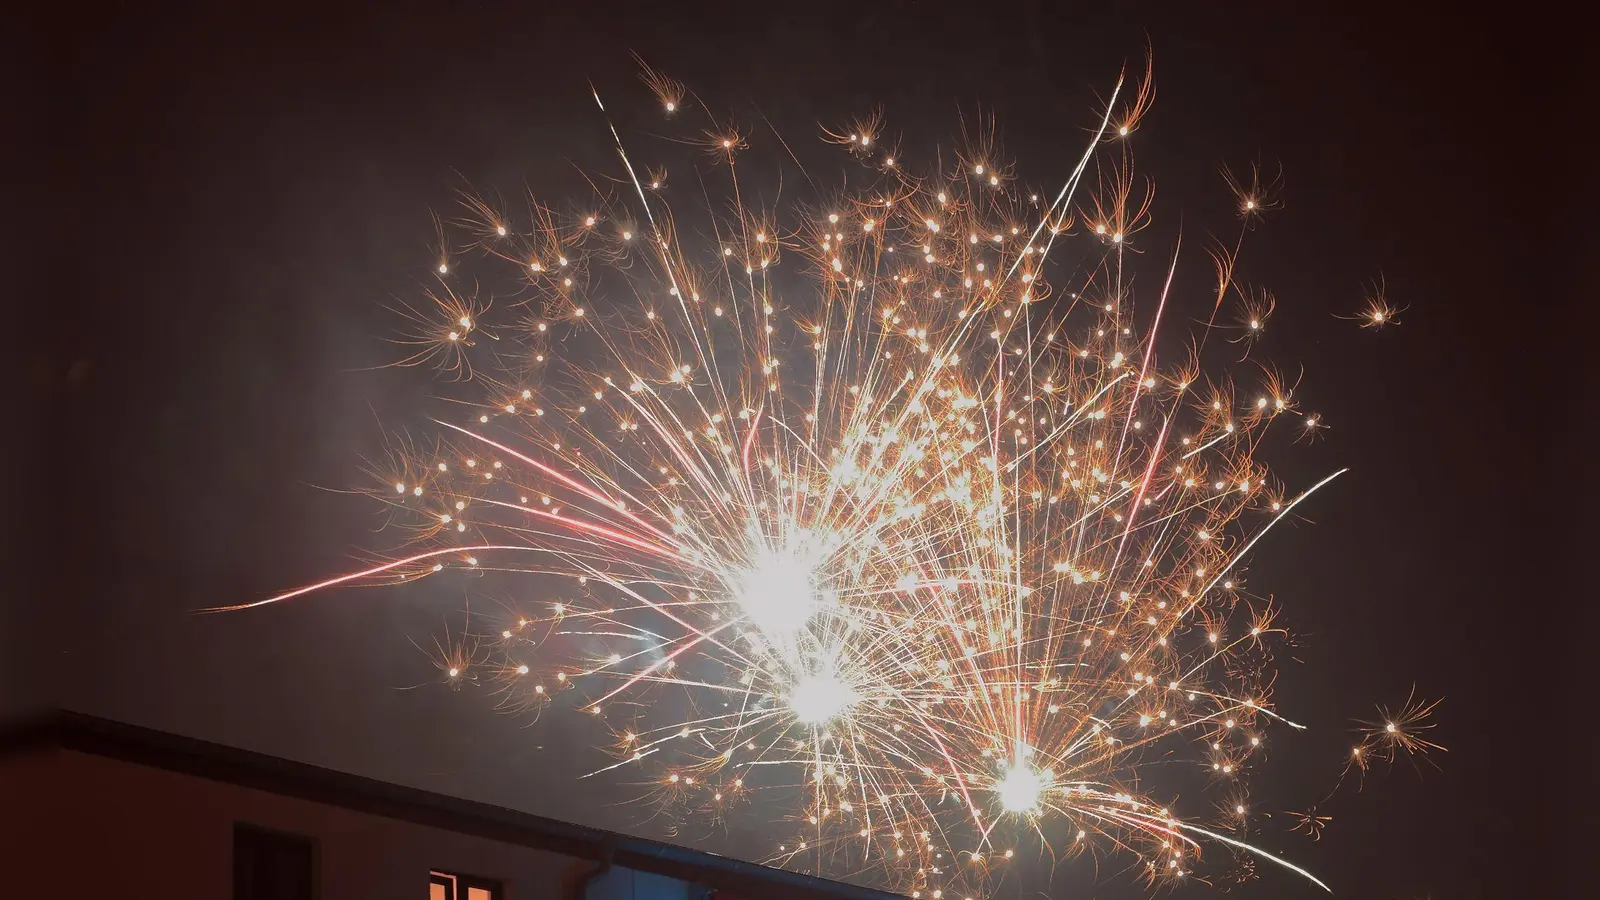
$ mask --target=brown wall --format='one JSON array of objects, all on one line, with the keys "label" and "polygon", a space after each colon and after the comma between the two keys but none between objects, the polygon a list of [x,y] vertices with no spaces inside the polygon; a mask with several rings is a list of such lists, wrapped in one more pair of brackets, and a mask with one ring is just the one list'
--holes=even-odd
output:
[{"label": "brown wall", "polygon": [[65,817],[51,798],[58,794],[54,750],[0,759],[0,871],[7,873],[6,891],[29,897],[79,897],[80,893],[52,891],[59,870],[69,871],[82,863],[65,852],[58,838],[63,833]]},{"label": "brown wall", "polygon": [[[6,759],[0,769],[0,867],[12,873],[19,867],[57,872],[60,876],[24,895],[58,898],[184,898],[188,900],[230,900],[232,892],[232,836],[235,821],[312,837],[318,843],[321,900],[425,900],[430,868],[505,880],[508,900],[555,898],[593,863],[517,846],[72,751],[52,750]],[[40,866],[39,861],[59,859],[62,863]]]}]

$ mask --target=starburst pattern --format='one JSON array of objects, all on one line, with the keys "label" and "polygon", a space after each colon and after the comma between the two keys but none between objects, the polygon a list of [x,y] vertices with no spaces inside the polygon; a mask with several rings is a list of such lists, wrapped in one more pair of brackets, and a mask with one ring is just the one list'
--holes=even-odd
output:
[{"label": "starburst pattern", "polygon": [[1363,740],[1353,747],[1347,770],[1365,773],[1374,762],[1393,763],[1402,757],[1412,761],[1426,760],[1429,751],[1445,751],[1444,747],[1426,737],[1437,725],[1431,719],[1440,701],[1426,701],[1417,697],[1414,688],[1404,702],[1394,709],[1378,707],[1379,719],[1360,723]]},{"label": "starburst pattern", "polygon": [[1294,824],[1290,830],[1303,833],[1309,836],[1314,840],[1320,840],[1322,832],[1332,820],[1332,816],[1319,815],[1315,806],[1310,809],[1302,812],[1292,812],[1288,814]]},{"label": "starburst pattern", "polygon": [[[1176,251],[1135,296],[1132,270],[1152,199],[1132,170],[1129,140],[1154,96],[1147,82],[1113,91],[1077,161],[1052,195],[1022,188],[989,129],[920,175],[895,154],[877,110],[820,136],[847,149],[867,184],[780,209],[759,205],[744,155],[757,140],[724,122],[686,127],[706,155],[683,163],[720,196],[702,207],[667,190],[664,167],[637,168],[619,135],[619,188],[566,217],[537,202],[523,218],[471,198],[424,302],[408,308],[408,364],[432,364],[468,390],[469,415],[439,422],[436,448],[407,447],[381,468],[381,497],[414,533],[410,552],[264,602],[347,584],[414,580],[448,568],[522,573],[537,587],[486,633],[491,659],[453,650],[446,680],[492,680],[516,709],[539,709],[561,697],[616,729],[614,768],[641,771],[674,810],[723,817],[751,804],[799,829],[778,847],[776,862],[849,876],[871,871],[917,898],[991,889],[1025,844],[1051,855],[1125,855],[1157,883],[1197,878],[1204,846],[1315,876],[1244,841],[1250,814],[1241,779],[1274,726],[1291,727],[1271,698],[1275,608],[1245,593],[1242,564],[1263,538],[1338,472],[1286,492],[1256,453],[1276,423],[1306,434],[1320,425],[1273,370],[1232,371],[1260,337],[1275,300],[1236,281],[1237,246],[1212,253],[1216,277],[1202,297],[1175,297]],[[1223,800],[1179,810],[1143,764],[1184,760]],[[1426,749],[1408,703],[1367,752]],[[684,86],[646,69],[661,110],[686,124]],[[1270,185],[1233,183],[1247,227],[1273,206]],[[1157,358],[1170,321],[1203,321],[1174,365]],[[480,285],[509,286],[490,302]]]}]

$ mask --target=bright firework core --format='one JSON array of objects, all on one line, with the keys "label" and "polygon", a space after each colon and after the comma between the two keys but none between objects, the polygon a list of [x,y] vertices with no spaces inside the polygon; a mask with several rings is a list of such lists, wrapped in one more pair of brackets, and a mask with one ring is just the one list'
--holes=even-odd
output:
[{"label": "bright firework core", "polygon": [[767,550],[761,552],[754,565],[742,575],[738,583],[737,602],[752,622],[769,636],[792,635],[798,632],[818,609],[820,602],[813,567],[797,553]]},{"label": "bright firework core", "polygon": [[789,705],[798,720],[808,725],[820,725],[829,721],[855,703],[860,698],[852,688],[830,673],[822,673],[803,677],[796,682],[790,694]]},{"label": "bright firework core", "polygon": [[1025,763],[1017,762],[993,786],[1002,806],[1007,812],[1018,813],[1026,813],[1034,811],[1038,808],[1041,796],[1050,779],[1050,773],[1039,773]]}]

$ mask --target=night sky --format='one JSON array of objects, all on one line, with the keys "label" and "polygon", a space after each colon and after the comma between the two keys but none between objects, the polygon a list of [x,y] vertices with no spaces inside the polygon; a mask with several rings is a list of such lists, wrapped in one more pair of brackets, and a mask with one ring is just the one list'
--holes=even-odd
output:
[{"label": "night sky", "polygon": [[[591,80],[626,122],[653,103],[634,77],[629,50],[689,85],[715,110],[750,121],[757,106],[792,143],[879,103],[909,154],[957,133],[959,113],[992,112],[1021,171],[1035,182],[1057,182],[1082,150],[1087,109],[1152,48],[1158,95],[1135,146],[1140,170],[1156,179],[1156,237],[1227,205],[1220,164],[1283,166],[1285,203],[1247,243],[1248,276],[1280,297],[1269,356],[1306,366],[1305,400],[1333,426],[1321,444],[1275,456],[1292,485],[1344,464],[1352,469],[1252,559],[1252,586],[1279,599],[1298,645],[1283,661],[1277,701],[1314,729],[1269,756],[1256,795],[1291,809],[1320,799],[1347,752],[1350,721],[1417,690],[1441,698],[1439,771],[1398,768],[1336,798],[1325,838],[1266,837],[1350,898],[1537,896],[1576,863],[1547,842],[1557,819],[1596,821],[1553,800],[1594,781],[1580,711],[1555,709],[1574,656],[1556,646],[1585,627],[1561,608],[1593,594],[1560,590],[1554,577],[1580,542],[1562,503],[1595,402],[1554,366],[1581,330],[1565,320],[1572,299],[1543,282],[1550,269],[1584,259],[1584,247],[1555,232],[1554,209],[1575,185],[1540,119],[1566,107],[1551,91],[1573,88],[1550,49],[1511,39],[1498,22],[1348,9],[1287,15],[1275,3],[1218,15],[1130,2],[1097,13],[1054,11],[1052,3],[895,3],[756,4],[706,13],[543,4],[250,20],[206,13],[100,21],[66,45],[58,83],[74,167],[67,202],[44,200],[61,222],[55,267],[84,292],[61,329],[26,355],[30,398],[55,427],[20,485],[41,494],[44,529],[17,523],[41,617],[7,624],[6,700],[41,701],[470,798],[660,838],[628,786],[584,781],[587,722],[496,716],[487,694],[444,690],[422,650],[461,610],[464,582],[333,593],[250,613],[197,617],[196,608],[247,601],[346,569],[354,553],[376,545],[374,503],[350,494],[385,427],[414,426],[423,378],[374,368],[390,358],[386,300],[415,295],[431,263],[432,211],[448,212],[458,189],[572,184],[576,165],[609,171],[616,160],[587,89]],[[1371,333],[1346,320],[1377,276],[1405,312],[1401,326]],[[1269,871],[1243,897],[1314,897],[1316,889]],[[1082,896],[1140,895],[1125,878]]]}]

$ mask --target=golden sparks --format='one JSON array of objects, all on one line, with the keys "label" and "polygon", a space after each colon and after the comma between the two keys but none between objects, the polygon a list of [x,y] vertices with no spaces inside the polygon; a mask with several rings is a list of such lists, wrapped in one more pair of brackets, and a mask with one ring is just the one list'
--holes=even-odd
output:
[{"label": "golden sparks", "polygon": [[[1233,307],[1241,340],[1260,336],[1275,305],[1271,294],[1236,283],[1234,253],[1216,255],[1216,294],[1189,301],[1173,286],[1178,254],[1133,293],[1136,238],[1152,219],[1149,185],[1132,174],[1129,139],[1154,98],[1148,79],[1113,91],[1094,137],[1055,193],[1022,188],[987,126],[968,138],[955,165],[920,173],[888,140],[878,111],[821,135],[848,150],[867,177],[859,190],[778,209],[752,207],[741,153],[753,139],[727,123],[704,122],[683,141],[715,158],[678,160],[723,194],[700,207],[669,203],[664,161],[638,170],[619,137],[618,194],[591,198],[569,219],[538,203],[516,218],[469,197],[459,249],[434,261],[436,289],[402,312],[408,365],[432,364],[465,393],[466,414],[438,424],[436,445],[403,447],[373,474],[415,546],[383,563],[282,594],[264,604],[344,584],[396,581],[452,571],[525,575],[528,589],[486,633],[482,660],[467,642],[441,647],[446,681],[495,683],[514,708],[537,710],[568,694],[567,705],[615,728],[612,768],[646,772],[659,803],[718,818],[753,802],[795,828],[773,861],[845,873],[872,869],[913,897],[977,896],[1001,878],[1024,840],[1060,853],[1131,854],[1156,882],[1193,878],[1204,846],[1221,844],[1319,883],[1312,874],[1240,839],[1253,816],[1240,782],[1272,728],[1291,727],[1272,702],[1272,648],[1283,641],[1274,606],[1245,592],[1243,564],[1278,522],[1339,473],[1286,489],[1257,454],[1268,429],[1315,432],[1321,420],[1297,410],[1294,385],[1267,369],[1234,374],[1238,351],[1207,345],[1220,306]],[[1353,759],[1426,751],[1427,706],[1411,700],[1368,734]],[[1188,757],[1222,795],[1211,806],[1179,801],[1141,762]],[[1195,313],[1212,318],[1173,365],[1156,358],[1157,335]],[[1276,203],[1256,169],[1228,184],[1248,221]],[[645,67],[642,76],[666,114],[685,114],[685,87]],[[1367,318],[1393,323],[1380,294]]]}]

